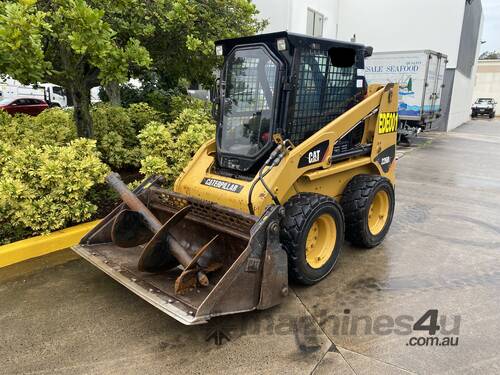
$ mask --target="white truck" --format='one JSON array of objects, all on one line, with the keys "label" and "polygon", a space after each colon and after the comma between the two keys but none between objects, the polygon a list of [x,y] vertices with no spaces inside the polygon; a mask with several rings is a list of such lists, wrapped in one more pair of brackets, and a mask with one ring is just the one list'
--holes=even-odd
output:
[{"label": "white truck", "polygon": [[375,53],[365,61],[365,73],[368,84],[375,83],[385,84],[390,83],[399,83],[399,125],[398,132],[400,141],[408,143],[408,137],[416,135],[421,131],[430,129],[433,122],[441,116],[441,98],[444,85],[443,81],[447,62],[447,56],[443,54],[429,50],[392,52]]},{"label": "white truck", "polygon": [[67,107],[68,103],[65,91],[62,87],[48,83],[33,85],[23,85],[18,81],[8,77],[5,79],[0,79],[0,99],[10,98],[14,99],[19,98],[33,98],[45,100],[50,107],[59,107],[63,108]]}]

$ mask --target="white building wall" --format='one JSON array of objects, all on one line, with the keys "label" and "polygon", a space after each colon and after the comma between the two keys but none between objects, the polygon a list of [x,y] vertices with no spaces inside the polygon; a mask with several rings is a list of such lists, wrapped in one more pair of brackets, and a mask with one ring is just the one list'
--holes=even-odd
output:
[{"label": "white building wall", "polygon": [[290,8],[289,6],[290,0],[253,0],[252,2],[255,4],[260,13],[258,16],[259,19],[266,19],[269,23],[267,27],[262,33],[267,33],[281,31],[289,31],[290,15]]},{"label": "white building wall", "polygon": [[290,23],[291,27],[290,31],[306,34],[307,18],[307,10],[310,8],[320,13],[325,17],[323,33],[323,37],[330,38],[335,38],[337,29],[338,9],[339,0],[309,0],[305,1],[297,0],[290,0],[290,2],[292,7]]},{"label": "white building wall", "polygon": [[465,1],[449,0],[374,0],[340,0],[339,30],[337,38],[348,41],[355,33],[357,42],[372,46],[375,52],[380,52],[414,50],[430,49],[446,54],[449,60],[448,67],[452,69],[456,67],[465,7]]},{"label": "white building wall", "polygon": [[305,34],[307,29],[307,9],[310,8],[322,14],[325,18],[324,25],[323,36],[327,38],[336,38],[337,28],[339,0],[308,0],[304,1],[298,0],[252,0],[260,12],[259,18],[268,20],[269,24],[264,32],[288,31],[298,33]]},{"label": "white building wall", "polygon": [[421,1],[405,0],[252,0],[260,12],[259,18],[269,19],[269,24],[264,32],[287,31],[305,34],[307,22],[307,9],[310,8],[323,14],[326,18],[324,25],[324,37],[350,41],[355,33],[357,42],[374,47],[374,52],[381,52],[431,49],[446,54],[449,60],[448,68],[456,68],[460,39],[460,33],[464,16],[465,2],[454,0],[425,0]]},{"label": "white building wall", "polygon": [[457,70],[455,72],[454,82],[450,106],[449,117],[448,119],[447,130],[450,131],[470,120],[472,94],[473,92],[474,80],[465,76]]}]

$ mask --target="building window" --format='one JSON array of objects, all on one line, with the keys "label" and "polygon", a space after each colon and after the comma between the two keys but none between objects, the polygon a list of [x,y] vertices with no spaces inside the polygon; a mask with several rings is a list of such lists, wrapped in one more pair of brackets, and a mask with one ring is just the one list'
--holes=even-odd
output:
[{"label": "building window", "polygon": [[308,8],[307,13],[307,28],[306,33],[309,35],[316,37],[323,37],[324,15],[312,9]]}]

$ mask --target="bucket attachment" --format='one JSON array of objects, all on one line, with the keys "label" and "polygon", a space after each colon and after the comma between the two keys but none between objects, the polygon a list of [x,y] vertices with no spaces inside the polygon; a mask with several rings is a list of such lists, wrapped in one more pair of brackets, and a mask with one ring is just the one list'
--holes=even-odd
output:
[{"label": "bucket attachment", "polygon": [[189,325],[207,322],[211,317],[266,308],[279,304],[288,292],[287,257],[279,241],[280,206],[270,206],[260,218],[235,210],[166,190],[160,187],[161,177],[151,177],[131,193],[116,174],[110,174],[106,180],[121,196],[123,203],[117,207],[76,245],[73,250],[145,300],[182,323]]}]

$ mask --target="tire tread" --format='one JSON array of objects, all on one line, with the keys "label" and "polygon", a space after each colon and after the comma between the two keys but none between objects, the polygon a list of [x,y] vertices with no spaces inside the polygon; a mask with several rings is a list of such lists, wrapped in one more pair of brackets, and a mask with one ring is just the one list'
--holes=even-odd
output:
[{"label": "tire tread", "polygon": [[327,196],[313,193],[299,193],[291,198],[285,205],[286,215],[283,220],[282,225],[281,240],[288,255],[289,275],[296,282],[306,285],[312,284],[302,275],[297,266],[300,247],[299,241],[301,233],[301,229],[309,214],[313,210],[318,206],[325,203],[330,203],[338,207],[339,210],[342,214],[342,209],[335,199]]},{"label": "tire tread", "polygon": [[345,237],[352,245],[371,248],[373,246],[365,236],[365,213],[370,203],[370,196],[374,188],[386,178],[378,175],[357,175],[349,183],[343,193],[341,204],[344,211],[345,219]]}]

